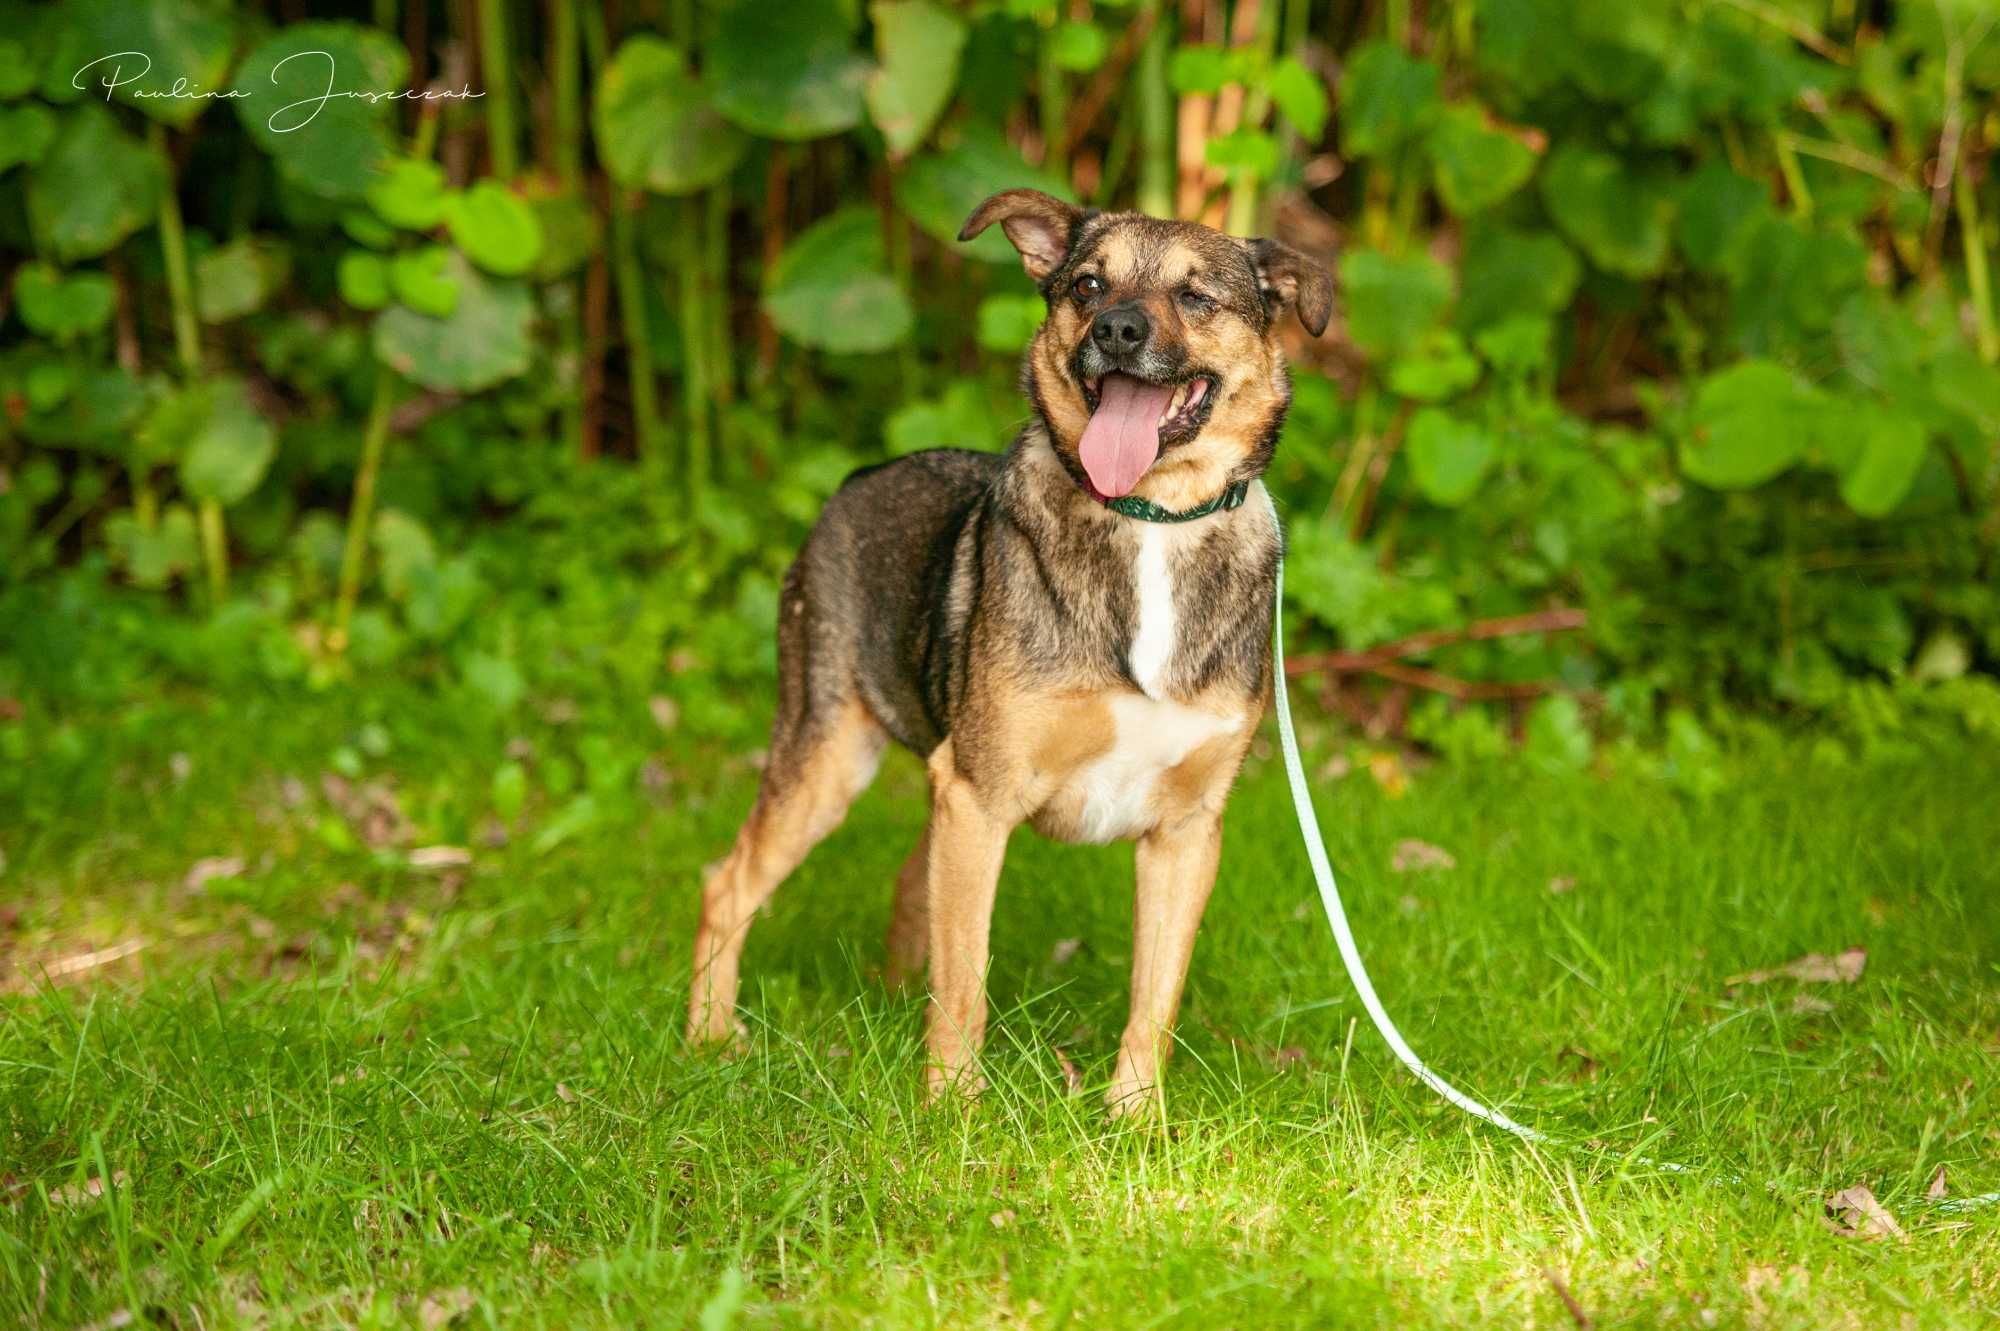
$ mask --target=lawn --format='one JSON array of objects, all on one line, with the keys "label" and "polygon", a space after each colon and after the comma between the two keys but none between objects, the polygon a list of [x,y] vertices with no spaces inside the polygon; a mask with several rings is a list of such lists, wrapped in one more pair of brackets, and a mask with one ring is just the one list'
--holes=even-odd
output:
[{"label": "lawn", "polygon": [[[1315,901],[1277,762],[1254,760],[1232,807],[1221,879],[1196,956],[1161,1125],[1111,1123],[1098,1105],[1124,1015],[1131,851],[1014,841],[996,920],[989,1094],[972,1109],[921,1104],[920,1006],[873,981],[894,873],[922,819],[921,771],[901,755],[753,932],[745,965],[751,1051],[728,1062],[689,1053],[678,1037],[700,867],[724,849],[755,782],[744,758],[661,757],[593,785],[559,714],[508,732],[469,726],[421,697],[173,703],[56,718],[35,707],[0,725],[0,1125],[0,1324],[35,1327],[372,1325],[755,1326],[1980,1326],[2000,1312],[2000,1208],[1950,1215],[1925,1202],[1939,1168],[1953,1197],[2000,1189],[2000,866],[1992,829],[2000,756],[1966,746],[1843,767],[1786,742],[1733,756],[1726,786],[1702,801],[1638,776],[1547,776],[1519,762],[1413,771],[1406,793],[1314,758],[1330,845],[1384,1000],[1444,1075],[1583,1147],[1531,1149],[1444,1108],[1397,1066],[1362,1020]],[[1875,1239],[1834,1232],[1823,1199],[1856,1183],[1870,1187],[1906,1233]],[[1858,982],[1730,978],[1853,947],[1867,954]],[[489,809],[518,800],[508,741],[528,792],[503,841]],[[1702,1173],[1663,1175],[1638,1155],[1685,1160]]]}]

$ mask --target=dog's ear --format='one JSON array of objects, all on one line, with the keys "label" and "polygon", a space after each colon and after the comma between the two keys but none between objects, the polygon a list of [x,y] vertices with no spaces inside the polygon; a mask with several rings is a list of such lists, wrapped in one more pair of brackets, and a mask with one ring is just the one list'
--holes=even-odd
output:
[{"label": "dog's ear", "polygon": [[1248,242],[1264,298],[1275,313],[1292,308],[1303,326],[1316,337],[1324,333],[1332,313],[1333,281],[1322,265],[1282,242],[1269,239],[1257,239]]},{"label": "dog's ear", "polygon": [[997,221],[1021,256],[1026,273],[1039,284],[1062,266],[1068,252],[1073,227],[1084,215],[1082,210],[1038,190],[1012,189],[991,196],[975,209],[957,236],[961,242],[972,240]]}]

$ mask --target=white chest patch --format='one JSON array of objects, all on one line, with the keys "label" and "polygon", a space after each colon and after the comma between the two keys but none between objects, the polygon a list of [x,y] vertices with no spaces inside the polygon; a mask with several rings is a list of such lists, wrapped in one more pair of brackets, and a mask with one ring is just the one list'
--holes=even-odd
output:
[{"label": "white chest patch", "polygon": [[1240,721],[1165,701],[1123,694],[1111,703],[1116,735],[1112,749],[1081,770],[1070,785],[1070,796],[1078,801],[1070,831],[1075,840],[1098,843],[1136,836],[1150,828],[1155,820],[1152,799],[1159,775],[1179,764],[1204,742],[1236,730]]},{"label": "white chest patch", "polygon": [[1169,552],[1169,531],[1159,523],[1146,523],[1142,529],[1140,549],[1134,566],[1137,609],[1137,622],[1127,658],[1134,679],[1149,697],[1157,699],[1165,697],[1166,676],[1177,642],[1177,624]]}]

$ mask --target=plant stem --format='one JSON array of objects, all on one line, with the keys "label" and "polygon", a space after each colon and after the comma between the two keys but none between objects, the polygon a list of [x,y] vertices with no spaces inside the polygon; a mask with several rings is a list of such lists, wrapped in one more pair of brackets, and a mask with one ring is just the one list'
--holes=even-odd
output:
[{"label": "plant stem", "polygon": [[1975,313],[1978,351],[1983,361],[1990,365],[2000,358],[2000,329],[1996,323],[1986,248],[1974,181],[1964,172],[1962,162],[1960,172],[1954,187],[1954,202],[1959,223],[1968,283]]},{"label": "plant stem", "polygon": [[1175,107],[1167,75],[1167,62],[1173,39],[1172,23],[1160,0],[1148,0],[1147,7],[1156,18],[1139,56],[1136,76],[1140,157],[1137,205],[1141,212],[1160,217],[1173,216],[1176,164]]},{"label": "plant stem", "polygon": [[1044,155],[1041,165],[1047,173],[1065,182],[1068,178],[1066,132],[1068,116],[1068,93],[1064,72],[1054,59],[1055,48],[1054,27],[1040,33],[1038,45],[1038,99]]},{"label": "plant stem", "polygon": [[[1234,235],[1247,236],[1260,232],[1260,181],[1255,173],[1240,167],[1233,177],[1225,230]],[[1253,45],[1261,62],[1268,61],[1278,39],[1279,0],[1264,0],[1262,7],[1254,16],[1255,25]],[[1261,86],[1254,86],[1245,99],[1241,126],[1251,130],[1260,129],[1271,111],[1271,97]],[[1303,7],[1303,0],[1293,0],[1295,6]]]},{"label": "plant stem", "polygon": [[[552,152],[555,169],[565,192],[581,201],[583,189],[582,148],[583,113],[580,72],[581,50],[574,0],[549,0],[548,17],[553,113]],[[584,416],[584,339],[581,322],[589,299],[587,274],[579,273],[568,280],[576,306],[560,320],[558,333],[565,361],[574,368],[576,390],[562,408],[562,427],[580,459],[594,454],[594,441],[586,439]]]},{"label": "plant stem", "polygon": [[647,321],[643,275],[634,240],[629,198],[623,190],[615,191],[610,206],[611,233],[622,328],[626,344],[638,456],[643,460],[656,454],[658,429],[658,412]]},{"label": "plant stem", "polygon": [[707,259],[704,270],[708,282],[707,305],[711,320],[709,336],[709,379],[714,401],[716,442],[723,448],[725,461],[729,456],[728,408],[734,403],[736,390],[732,306],[730,214],[733,200],[730,182],[725,178],[710,189],[707,198]]},{"label": "plant stem", "polygon": [[682,391],[686,433],[686,483],[690,498],[698,497],[706,491],[712,449],[708,352],[710,328],[705,308],[705,248],[702,236],[702,199],[693,196],[683,202],[684,215],[679,229],[678,280],[683,366]]},{"label": "plant stem", "polygon": [[343,653],[348,645],[351,622],[360,587],[378,474],[386,443],[394,397],[394,373],[378,361],[375,391],[365,427],[361,462],[354,481],[342,557],[334,621],[326,642],[333,653]]},{"label": "plant stem", "polygon": [[489,161],[494,174],[506,182],[514,179],[518,169],[515,115],[512,94],[510,53],[505,22],[505,7],[501,0],[479,0],[480,59],[485,87]]},{"label": "plant stem", "polygon": [[574,0],[550,0],[552,98],[553,102],[555,169],[565,188],[574,193],[582,187],[583,104],[581,87],[579,32]]},{"label": "plant stem", "polygon": [[[163,126],[154,121],[148,126],[149,142],[166,166],[166,182],[159,208],[159,229],[168,286],[177,353],[185,378],[191,382],[199,376],[201,368],[200,342],[192,292],[184,224],[178,202],[178,182]],[[226,528],[221,508],[214,499],[202,498],[197,505],[202,547],[212,605],[219,606],[228,594],[228,562]]]}]

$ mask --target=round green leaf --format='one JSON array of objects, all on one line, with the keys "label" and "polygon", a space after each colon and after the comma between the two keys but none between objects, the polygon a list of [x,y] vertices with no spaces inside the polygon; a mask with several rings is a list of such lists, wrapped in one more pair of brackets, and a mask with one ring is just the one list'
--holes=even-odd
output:
[{"label": "round green leaf", "polygon": [[1516,136],[1489,127],[1485,113],[1477,106],[1460,104],[1445,108],[1432,128],[1427,141],[1435,184],[1444,205],[1461,218],[1495,205],[1519,188],[1532,175],[1537,160],[1533,151]]},{"label": "round green leaf", "polygon": [[129,511],[114,514],[105,524],[105,537],[114,563],[122,569],[133,585],[142,588],[166,587],[175,577],[193,568],[199,557],[198,535],[193,513],[183,504],[166,505],[151,529],[140,524],[135,514]]},{"label": "round green leaf", "polygon": [[1692,267],[1710,273],[1723,272],[1744,246],[1756,223],[1771,213],[1768,188],[1737,174],[1720,160],[1708,162],[1683,183],[1675,229],[1680,248]]},{"label": "round green leaf", "polygon": [[154,395],[156,385],[114,366],[85,369],[76,374],[74,386],[56,410],[30,415],[20,421],[21,434],[32,443],[51,448],[68,448],[94,452],[121,453],[134,445],[132,427]]},{"label": "round green leaf", "polygon": [[880,216],[868,208],[845,209],[814,225],[789,244],[766,276],[762,305],[779,329],[798,342],[830,351],[852,353],[882,351],[906,339],[915,318],[906,295],[886,271]]},{"label": "round green leaf", "polygon": [[203,322],[220,323],[243,317],[261,307],[288,280],[290,268],[289,254],[277,242],[244,237],[201,255],[193,265],[197,310]]},{"label": "round green leaf", "polygon": [[143,429],[149,451],[158,456],[178,455],[180,484],[192,497],[229,507],[249,495],[266,474],[275,452],[275,434],[270,424],[255,410],[240,380],[220,376],[182,388],[158,404]]},{"label": "round green leaf", "polygon": [[530,270],[542,249],[542,234],[539,222],[530,206],[499,181],[482,180],[465,192],[446,199],[445,212],[451,236],[465,254],[480,267],[499,276],[518,276]]},{"label": "round green leaf", "polygon": [[1691,480],[1715,489],[1745,489],[1760,485],[1785,471],[1803,456],[1811,440],[1811,419],[1817,406],[1816,395],[1799,383],[1788,369],[1767,360],[1751,358],[1709,376],[1696,392],[1680,451],[1682,469]]},{"label": "round green leaf", "polygon": [[879,65],[868,77],[865,96],[870,116],[893,154],[902,156],[920,144],[947,106],[957,80],[961,54],[968,35],[964,19],[929,0],[874,0],[869,9],[874,26]]},{"label": "round green leaf", "polygon": [[21,320],[32,331],[61,343],[105,327],[114,311],[115,293],[111,280],[100,272],[82,272],[67,276],[52,265],[31,262],[20,269],[15,280],[14,294]]},{"label": "round green leaf", "polygon": [[982,348],[1001,353],[1018,353],[1028,346],[1046,315],[1047,306],[1040,296],[988,295],[981,301],[977,315],[977,341]]},{"label": "round green leaf", "polygon": [[40,160],[55,137],[57,122],[55,114],[45,107],[32,103],[10,108],[0,108],[0,176],[20,164],[32,164]]},{"label": "round green leaf", "polygon": [[1308,143],[1317,143],[1323,133],[1329,110],[1329,100],[1325,86],[1315,73],[1295,56],[1285,56],[1274,63],[1264,81],[1264,89],[1285,117]]},{"label": "round green leaf", "polygon": [[1425,254],[1412,254],[1398,257],[1367,250],[1351,250],[1341,258],[1339,266],[1346,328],[1350,339],[1371,358],[1393,358],[1412,346],[1437,322],[1452,299],[1451,271]]},{"label": "round green leaf", "polygon": [[1169,60],[1168,73],[1170,87],[1177,93],[1215,93],[1232,80],[1232,70],[1227,51],[1216,45],[1189,45],[1176,48]]},{"label": "round green leaf", "polygon": [[[167,125],[186,126],[215,100],[197,94],[220,91],[236,41],[234,16],[226,7],[192,0],[72,0],[64,7],[63,24],[90,55],[83,69],[63,71],[68,82],[79,83],[100,102],[108,95]],[[188,96],[169,96],[180,79]]]},{"label": "round green leaf", "polygon": [[1556,234],[1490,227],[1470,228],[1462,265],[1463,294],[1457,317],[1461,327],[1476,330],[1523,313],[1555,314],[1567,307],[1581,279],[1581,263]]},{"label": "round green leaf", "polygon": [[701,81],[688,71],[681,49],[656,37],[639,34],[624,43],[602,74],[593,113],[597,144],[610,174],[622,184],[666,194],[686,194],[725,178],[745,153],[749,140],[719,114]]},{"label": "round green leaf", "polygon": [[1860,413],[1852,424],[1861,438],[1857,458],[1839,479],[1842,498],[1857,513],[1866,517],[1882,517],[1892,511],[1907,495],[1923,462],[1927,443],[1926,430],[1918,420],[1876,407]]},{"label": "round green leaf", "polygon": [[1665,268],[1674,203],[1672,189],[1659,175],[1629,165],[1610,153],[1568,146],[1554,152],[1541,176],[1541,195],[1553,218],[1595,264],[1609,272],[1632,278],[1651,277]]},{"label": "round green leaf", "polygon": [[166,182],[165,166],[157,154],[118,126],[114,112],[92,102],[70,112],[31,175],[26,196],[30,222],[42,245],[63,263],[104,254],[154,219]]},{"label": "round green leaf", "polygon": [[1436,504],[1452,508],[1465,503],[1475,494],[1497,452],[1493,440],[1484,429],[1438,408],[1424,408],[1415,414],[1408,427],[1406,447],[1414,482],[1427,499]]},{"label": "round green leaf", "polygon": [[481,391],[526,371],[531,363],[530,333],[534,316],[533,300],[523,282],[485,277],[460,255],[448,253],[442,279],[458,286],[459,296],[448,318],[423,314],[404,305],[392,306],[377,317],[373,341],[379,359],[404,376],[437,391],[469,393]]},{"label": "round green leaf", "polygon": [[392,226],[426,233],[444,222],[448,191],[444,171],[435,163],[426,159],[399,157],[389,162],[381,175],[366,187],[365,196],[368,204],[381,219]]},{"label": "round green leaf", "polygon": [[1059,68],[1076,73],[1089,73],[1101,66],[1109,54],[1112,42],[1104,29],[1089,21],[1071,20],[1060,24],[1048,38],[1050,59]]},{"label": "round green leaf", "polygon": [[233,86],[248,95],[232,103],[240,120],[256,144],[272,157],[288,183],[319,198],[341,201],[361,199],[395,155],[393,133],[395,101],[340,96],[322,102],[331,80],[338,89],[383,90],[405,87],[409,70],[403,45],[378,30],[349,22],[308,22],[281,27],[242,61]]},{"label": "round green leaf", "polygon": [[1409,352],[1391,363],[1387,379],[1391,390],[1403,396],[1427,402],[1442,401],[1472,386],[1479,378],[1480,368],[1459,334],[1449,329],[1431,329]]},{"label": "round green leaf", "polygon": [[760,135],[787,140],[811,139],[850,130],[860,121],[870,62],[852,47],[852,12],[843,0],[788,0],[780,15],[754,0],[740,0],[717,16],[714,33],[706,51],[708,77],[716,106],[729,120]]},{"label": "round green leaf", "polygon": [[449,317],[456,308],[460,293],[460,285],[452,275],[454,253],[441,245],[397,252],[390,261],[390,286],[397,299],[417,313],[437,318]]},{"label": "round green leaf", "polygon": [[[913,160],[896,180],[896,200],[921,228],[942,243],[957,245],[957,234],[975,208],[993,194],[1014,187],[1035,188],[1068,200],[1072,197],[1066,186],[1029,166],[999,134],[986,126],[974,126],[950,149]],[[989,263],[1013,266],[1020,260],[999,227],[993,227],[960,250]]]},{"label": "round green leaf", "polygon": [[1392,42],[1377,39],[1357,49],[1348,62],[1340,84],[1340,139],[1343,152],[1350,157],[1377,155],[1393,150],[1425,129],[1437,113],[1440,75],[1436,65],[1410,56]]},{"label": "round green leaf", "polygon": [[380,255],[364,250],[351,250],[342,255],[337,266],[337,282],[342,299],[355,308],[362,310],[377,310],[388,304],[391,298],[391,281],[389,263]]}]

